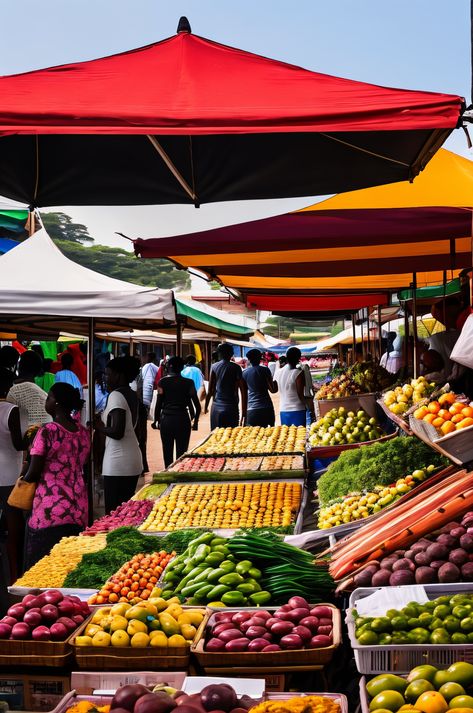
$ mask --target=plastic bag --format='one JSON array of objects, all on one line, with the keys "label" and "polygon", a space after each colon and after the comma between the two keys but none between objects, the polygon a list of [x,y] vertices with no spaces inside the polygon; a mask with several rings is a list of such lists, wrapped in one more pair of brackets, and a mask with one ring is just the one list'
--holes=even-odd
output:
[{"label": "plastic bag", "polygon": [[470,315],[465,322],[460,335],[450,355],[450,359],[468,368],[473,369],[473,315]]}]

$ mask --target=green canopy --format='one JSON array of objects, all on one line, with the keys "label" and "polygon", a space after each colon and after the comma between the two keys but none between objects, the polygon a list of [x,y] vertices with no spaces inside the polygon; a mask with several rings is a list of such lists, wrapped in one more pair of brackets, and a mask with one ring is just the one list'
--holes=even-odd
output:
[{"label": "green canopy", "polygon": [[[459,277],[446,283],[438,285],[419,288],[416,289],[416,300],[427,300],[438,299],[461,292],[461,281]],[[399,302],[409,301],[413,299],[413,288],[401,290],[398,294]]]},{"label": "green canopy", "polygon": [[189,327],[205,331],[210,331],[220,336],[231,337],[237,337],[253,335],[255,326],[248,326],[241,324],[236,315],[234,321],[228,321],[228,313],[222,313],[227,319],[223,319],[218,313],[220,311],[207,306],[200,308],[189,302],[176,298],[176,310],[178,317]]}]

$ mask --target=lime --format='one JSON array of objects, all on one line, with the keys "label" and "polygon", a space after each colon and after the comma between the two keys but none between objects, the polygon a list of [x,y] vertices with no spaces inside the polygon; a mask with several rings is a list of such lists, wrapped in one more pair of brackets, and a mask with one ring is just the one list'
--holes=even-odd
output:
[{"label": "lime", "polygon": [[449,615],[444,619],[443,624],[444,628],[450,633],[456,632],[460,630],[460,621],[454,615]]},{"label": "lime", "polygon": [[466,633],[473,631],[473,617],[469,616],[464,618],[460,621],[460,627],[461,631],[468,632]]},{"label": "lime", "polygon": [[382,632],[389,632],[391,629],[391,620],[387,617],[376,617],[371,623],[371,630],[379,633]]},{"label": "lime", "polygon": [[460,593],[453,595],[450,599],[450,603],[452,606],[461,605],[471,605],[471,597],[465,594]]},{"label": "lime", "polygon": [[374,711],[380,709],[386,709],[393,712],[397,711],[405,702],[403,696],[398,691],[390,690],[385,690],[374,697],[370,703],[369,710]]},{"label": "lime", "polygon": [[432,681],[436,689],[439,690],[440,687],[446,683],[451,681],[451,677],[447,670],[440,670],[435,673],[433,681]]},{"label": "lime", "polygon": [[433,631],[438,628],[442,628],[443,626],[443,622],[440,618],[436,617],[434,617],[429,626],[430,631]]},{"label": "lime", "polygon": [[385,633],[383,633],[379,635],[379,645],[387,646],[388,645],[392,645],[393,641],[391,634]]},{"label": "lime", "polygon": [[448,605],[444,604],[439,604],[441,605],[436,606],[434,610],[433,611],[433,616],[439,618],[443,620],[446,617],[451,614],[451,609]]},{"label": "lime", "polygon": [[437,628],[432,632],[430,636],[430,640],[432,644],[446,644],[450,643],[450,637],[448,631],[444,628]]},{"label": "lime", "polygon": [[408,635],[409,635],[409,639],[412,643],[417,644],[421,644],[426,643],[430,641],[431,635],[428,630],[421,627],[417,627],[410,631]]},{"label": "lime", "polygon": [[431,665],[426,664],[424,665],[420,665],[412,669],[407,677],[407,681],[411,682],[415,680],[420,679],[426,680],[432,682],[437,671],[435,667]]},{"label": "lime", "polygon": [[454,616],[461,620],[462,619],[468,617],[471,613],[471,606],[459,605],[458,605],[453,608],[452,612],[453,616]]},{"label": "lime", "polygon": [[424,612],[420,614],[418,618],[419,618],[420,626],[425,627],[430,625],[434,618],[432,614],[428,612]]},{"label": "lime", "polygon": [[449,702],[449,708],[453,709],[454,708],[473,708],[473,697],[466,695],[459,695],[452,698]]},{"label": "lime", "polygon": [[448,682],[440,687],[439,692],[445,699],[448,702],[453,698],[460,695],[464,695],[465,691],[461,685],[457,683],[452,682]]},{"label": "lime", "polygon": [[409,621],[406,616],[400,615],[402,616],[397,616],[392,618],[391,623],[393,630],[398,631],[407,630],[409,627]]},{"label": "lime", "polygon": [[358,642],[362,645],[372,646],[379,644],[379,638],[377,633],[369,630],[364,630],[358,638]]},{"label": "lime", "polygon": [[468,635],[462,632],[454,632],[451,636],[451,643],[454,644],[465,644],[469,643],[468,636]]},{"label": "lime", "polygon": [[435,690],[434,687],[430,681],[421,679],[418,679],[411,682],[406,689],[404,693],[404,697],[407,702],[411,703],[415,703],[419,696],[427,691]]}]

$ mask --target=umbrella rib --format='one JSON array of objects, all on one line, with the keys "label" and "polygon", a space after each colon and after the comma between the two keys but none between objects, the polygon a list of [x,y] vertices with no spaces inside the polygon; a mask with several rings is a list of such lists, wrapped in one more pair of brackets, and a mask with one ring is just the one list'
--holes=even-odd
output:
[{"label": "umbrella rib", "polygon": [[351,143],[343,140],[332,135],[321,132],[321,135],[327,138],[342,144],[359,151],[377,158],[384,160],[406,167],[410,167],[410,164],[397,160],[375,152],[369,150],[358,146]]},{"label": "umbrella rib", "polygon": [[155,136],[148,135],[148,139],[161,157],[166,165],[177,180],[187,193],[194,203],[198,203],[197,196],[174,164],[169,156]]}]

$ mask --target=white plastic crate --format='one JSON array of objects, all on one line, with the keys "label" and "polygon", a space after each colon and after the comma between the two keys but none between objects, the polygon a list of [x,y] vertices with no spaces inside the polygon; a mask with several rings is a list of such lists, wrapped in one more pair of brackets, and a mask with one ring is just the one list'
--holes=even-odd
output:
[{"label": "white plastic crate", "polygon": [[[355,636],[354,620],[351,611],[359,600],[377,591],[379,587],[371,588],[357,588],[350,597],[346,620],[350,642],[353,649],[358,672],[364,674],[397,673],[407,673],[416,666],[424,664],[429,664],[439,668],[447,668],[453,663],[459,660],[473,663],[473,644],[423,644],[387,645],[365,646],[359,644]],[[464,583],[423,585],[429,599],[433,600],[442,595],[452,595],[462,593],[473,593],[473,583]]]}]

